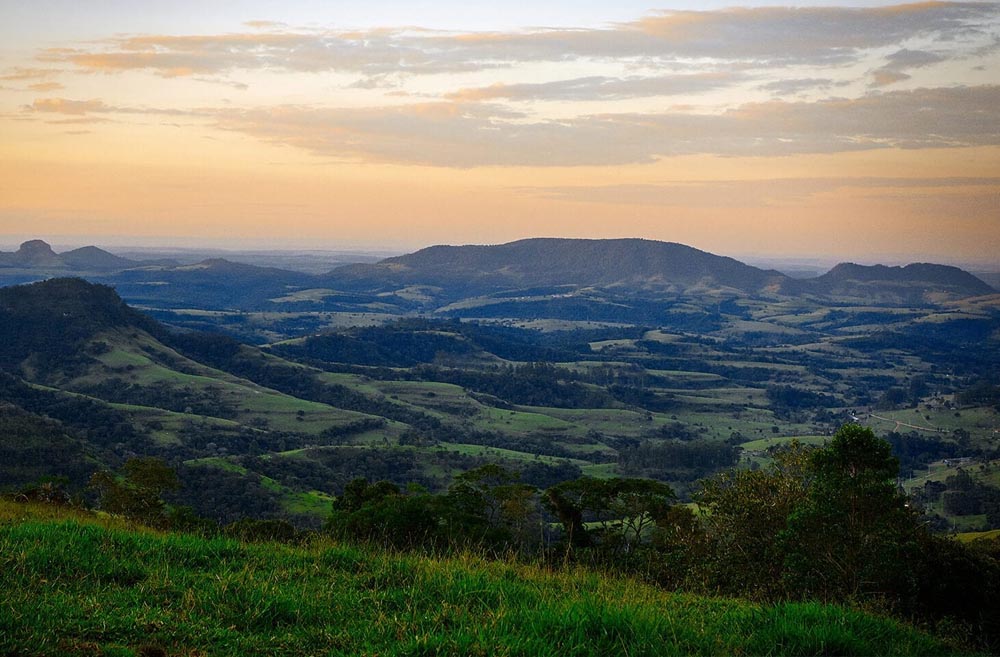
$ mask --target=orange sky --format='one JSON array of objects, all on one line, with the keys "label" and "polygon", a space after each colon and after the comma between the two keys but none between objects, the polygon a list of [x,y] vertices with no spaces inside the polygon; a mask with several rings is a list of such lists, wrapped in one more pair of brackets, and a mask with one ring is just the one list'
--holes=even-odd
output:
[{"label": "orange sky", "polygon": [[529,236],[642,237],[682,242],[723,254],[999,263],[1000,238],[1000,9],[995,4],[926,3],[906,6],[791,10],[764,7],[641,13],[631,20],[575,29],[424,30],[328,25],[232,25],[229,30],[170,25],[161,33],[129,31],[128,25],[22,38],[0,51],[0,237],[61,236],[81,241],[150,244],[166,238],[187,238],[191,244],[328,248],[363,246],[408,249],[435,243],[495,243]]}]

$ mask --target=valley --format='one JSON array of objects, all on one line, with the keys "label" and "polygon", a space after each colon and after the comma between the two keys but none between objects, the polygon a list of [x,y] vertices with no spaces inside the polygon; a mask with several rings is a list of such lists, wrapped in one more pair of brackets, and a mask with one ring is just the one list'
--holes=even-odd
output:
[{"label": "valley", "polygon": [[[900,453],[908,489],[947,458],[991,466],[1000,456],[994,374],[1000,370],[1000,294],[978,279],[952,267],[925,265],[902,268],[839,266],[817,279],[795,279],[685,247],[642,240],[529,240],[500,247],[438,247],[376,263],[344,266],[323,276],[209,259],[197,265],[124,261],[82,250],[92,261],[124,269],[100,272],[80,270],[80,257],[66,258],[31,242],[23,255],[0,258],[0,280],[15,282],[26,270],[43,277],[73,274],[113,287],[129,307],[103,287],[64,279],[4,290],[8,403],[69,426],[97,463],[112,467],[134,454],[161,456],[179,467],[186,485],[176,499],[222,521],[233,521],[249,511],[316,526],[349,480],[359,476],[443,490],[457,473],[494,461],[520,471],[525,482],[541,487],[582,476],[645,476],[669,482],[685,500],[701,478],[725,468],[766,466],[772,449],[790,442],[821,443],[845,422],[861,422],[901,447],[932,442],[934,446]],[[50,407],[94,406],[115,419],[118,437],[94,439],[99,427],[68,410],[54,416]],[[938,509],[940,522],[970,530],[993,528],[982,515],[961,518]],[[981,401],[962,395],[975,384],[986,388]],[[31,340],[26,326],[46,327]],[[7,485],[29,484],[25,475]]]}]

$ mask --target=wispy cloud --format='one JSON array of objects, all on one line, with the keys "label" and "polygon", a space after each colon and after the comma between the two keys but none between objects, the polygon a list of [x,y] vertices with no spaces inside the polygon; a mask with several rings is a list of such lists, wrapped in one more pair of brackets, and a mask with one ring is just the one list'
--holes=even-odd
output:
[{"label": "wispy cloud", "polygon": [[923,50],[912,50],[904,48],[886,56],[886,64],[873,72],[873,79],[872,86],[877,87],[887,86],[911,78],[905,71],[928,66],[942,62],[948,59],[945,55]]},{"label": "wispy cloud", "polygon": [[107,105],[99,99],[83,100],[76,100],[60,98],[45,98],[35,100],[29,109],[35,112],[75,115],[82,115],[94,113],[106,113],[116,111],[121,111],[121,108],[115,108]]},{"label": "wispy cloud", "polygon": [[273,69],[304,72],[341,71],[371,74],[394,72],[421,74],[475,70],[526,62],[563,61],[576,58],[678,60],[700,58],[761,63],[825,63],[854,61],[863,50],[895,46],[915,36],[950,43],[952,48],[982,47],[1000,19],[1000,7],[992,3],[960,3],[926,2],[885,8],[766,8],[668,12],[603,29],[558,29],[509,32],[455,34],[412,29],[352,31],[290,31],[281,25],[260,21],[248,24],[257,30],[251,33],[198,36],[159,35],[126,37],[75,49],[53,49],[43,52],[42,60],[72,64],[82,69],[107,72],[144,69],[166,77],[195,74],[220,73],[238,69]]},{"label": "wispy cloud", "polygon": [[80,100],[55,97],[36,99],[33,103],[22,108],[27,114],[52,115],[67,115],[75,117],[91,117],[101,115],[106,119],[115,115],[150,115],[183,116],[196,117],[201,116],[212,117],[215,110],[188,110],[168,108],[153,108],[110,105],[99,99]]},{"label": "wispy cloud", "polygon": [[302,148],[323,156],[451,167],[502,165],[548,166],[555,165],[603,165],[648,162],[671,155],[698,154],[771,156],[801,153],[827,153],[884,148],[927,148],[1000,144],[1000,85],[964,88],[924,89],[876,94],[860,98],[804,102],[778,101],[746,104],[717,116],[676,113],[648,114],[602,114],[557,121],[525,121],[497,106],[479,103],[434,103],[383,108],[337,109],[294,106],[257,110],[236,110],[220,113],[219,126],[270,141]]},{"label": "wispy cloud", "polygon": [[57,69],[24,67],[12,67],[0,74],[0,80],[9,81],[19,81],[42,80],[50,78],[60,74],[62,71]]},{"label": "wispy cloud", "polygon": [[990,3],[921,2],[880,8],[814,7],[797,8],[789,7],[740,8],[706,12],[666,12],[662,15],[646,18],[628,26],[657,40],[661,47],[689,56],[764,59],[803,62],[852,60],[857,50],[886,47],[917,35],[927,36],[936,35],[943,39],[968,38],[973,27],[996,21],[1000,8]]},{"label": "wispy cloud", "polygon": [[61,90],[65,88],[63,84],[56,82],[38,82],[40,83],[35,83],[28,86],[28,90],[36,92],[44,92]]},{"label": "wispy cloud", "polygon": [[747,77],[741,73],[699,73],[692,74],[646,77],[637,76],[622,78],[595,76],[553,81],[544,83],[496,84],[484,87],[462,89],[448,94],[447,98],[464,101],[474,101],[503,99],[514,100],[600,100],[692,94],[729,86]]},{"label": "wispy cloud", "polygon": [[823,90],[838,87],[846,86],[850,82],[841,80],[840,81],[829,78],[791,78],[787,79],[776,80],[759,85],[759,89],[771,92],[781,96],[798,94],[805,91],[816,90]]}]

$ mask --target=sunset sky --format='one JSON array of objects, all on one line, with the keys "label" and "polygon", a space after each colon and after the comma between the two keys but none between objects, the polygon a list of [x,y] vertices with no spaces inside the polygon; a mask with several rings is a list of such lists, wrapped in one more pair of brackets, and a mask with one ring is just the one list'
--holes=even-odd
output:
[{"label": "sunset sky", "polygon": [[497,243],[531,236],[640,237],[680,242],[725,255],[796,256],[834,259],[1000,263],[1000,3],[820,1],[796,9],[779,3],[588,1],[527,2],[261,1],[0,0],[0,244],[37,236],[57,243],[230,245],[236,247],[410,249],[436,243]]}]

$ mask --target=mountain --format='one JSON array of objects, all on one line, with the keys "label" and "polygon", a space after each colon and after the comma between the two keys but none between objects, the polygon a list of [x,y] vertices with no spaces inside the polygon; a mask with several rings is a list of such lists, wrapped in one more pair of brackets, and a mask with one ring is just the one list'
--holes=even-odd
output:
[{"label": "mountain", "polygon": [[63,262],[71,269],[84,270],[105,271],[125,269],[140,264],[136,261],[118,256],[93,246],[86,246],[77,249],[65,252],[59,255]]},{"label": "mountain", "polygon": [[841,263],[822,276],[804,281],[797,281],[792,287],[833,298],[846,298],[882,303],[922,303],[984,295],[995,294],[997,290],[973,275],[957,267],[927,263],[915,263],[904,266],[892,266],[878,265],[868,266],[851,263]]},{"label": "mountain", "polygon": [[680,291],[695,288],[730,288],[746,292],[760,292],[782,283],[786,277],[778,272],[761,270],[727,257],[718,256],[680,244],[640,239],[609,239],[605,240],[536,238],[489,246],[433,246],[407,255],[390,258],[371,265],[351,265],[335,269],[329,275],[329,283],[353,289],[387,289],[416,285],[442,288],[446,297],[468,296],[522,288],[542,288],[558,286]]},{"label": "mountain", "polygon": [[[571,239],[537,238],[496,245],[436,246],[373,263],[345,265],[320,275],[211,258],[195,264],[132,261],[91,246],[59,254],[41,240],[26,241],[16,253],[0,253],[0,286],[23,283],[54,275],[79,275],[91,281],[112,286],[128,302],[148,309],[162,319],[194,328],[193,315],[179,316],[173,311],[286,312],[304,315],[326,312],[397,316],[424,313],[463,318],[588,321],[651,325],[703,332],[716,329],[723,305],[738,299],[769,302],[796,297],[808,303],[930,307],[997,292],[983,281],[958,268],[932,264],[914,264],[903,267],[840,265],[818,278],[798,279],[680,244],[640,239]],[[261,341],[282,336],[281,331],[268,337],[248,324],[240,335]],[[204,328],[205,315],[197,319],[197,328]]]},{"label": "mountain", "polygon": [[78,358],[83,343],[103,331],[133,327],[147,329],[153,326],[152,321],[126,305],[110,287],[90,284],[80,279],[50,279],[30,285],[0,288],[0,368],[15,368],[28,356],[44,354],[54,361]]},{"label": "mountain", "polygon": [[0,252],[0,267],[49,270],[63,270],[105,272],[125,269],[140,264],[135,261],[120,257],[93,246],[88,246],[58,254],[54,252],[49,244],[41,240],[30,240],[21,244],[17,252]]}]

